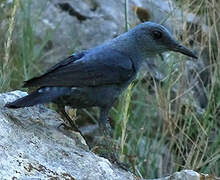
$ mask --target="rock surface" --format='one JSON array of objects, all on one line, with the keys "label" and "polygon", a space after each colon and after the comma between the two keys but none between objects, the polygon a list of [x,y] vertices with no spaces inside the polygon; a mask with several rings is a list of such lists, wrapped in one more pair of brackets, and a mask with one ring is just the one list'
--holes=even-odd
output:
[{"label": "rock surface", "polygon": [[80,135],[71,131],[63,130],[58,127],[62,121],[57,113],[41,105],[29,108],[25,108],[16,110],[10,110],[3,107],[6,102],[15,100],[17,98],[26,95],[26,93],[19,91],[15,91],[10,93],[0,95],[0,135],[1,139],[0,144],[0,179],[28,179],[32,178],[43,179],[49,178],[53,179],[75,179],[79,180],[84,179],[90,180],[97,179],[109,180],[114,179],[122,180],[135,179],[135,177],[130,173],[120,169],[111,164],[108,160],[97,156],[93,153],[88,151],[88,148],[83,139]]},{"label": "rock surface", "polygon": [[[57,113],[49,109],[42,105],[14,110],[5,108],[4,106],[6,102],[12,101],[27,94],[27,93],[19,91],[15,91],[8,93],[0,94],[0,135],[1,139],[0,144],[0,179],[47,179],[90,180],[120,180],[139,179],[131,173],[121,169],[112,164],[106,159],[100,157],[89,151],[84,139],[78,134],[72,131],[64,130],[58,127],[62,121]],[[198,180],[206,175],[202,175],[190,170],[183,170],[185,171],[177,172],[170,176],[158,179],[159,180],[166,180],[170,179],[175,180]]]}]

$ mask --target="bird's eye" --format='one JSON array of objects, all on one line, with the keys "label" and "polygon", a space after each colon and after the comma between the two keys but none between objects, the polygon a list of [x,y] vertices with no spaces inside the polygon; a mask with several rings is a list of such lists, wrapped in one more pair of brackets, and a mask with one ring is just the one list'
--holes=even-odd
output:
[{"label": "bird's eye", "polygon": [[161,39],[162,37],[162,32],[158,31],[153,31],[153,35],[154,39]]}]

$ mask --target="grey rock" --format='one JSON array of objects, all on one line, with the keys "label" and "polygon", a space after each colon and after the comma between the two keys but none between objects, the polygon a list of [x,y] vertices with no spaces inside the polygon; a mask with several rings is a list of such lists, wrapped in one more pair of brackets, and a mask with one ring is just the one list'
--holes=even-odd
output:
[{"label": "grey rock", "polygon": [[0,179],[11,179],[15,178],[20,179],[45,179],[49,178],[87,180],[92,179],[108,180],[117,179],[119,180],[136,179],[134,175],[118,168],[113,165],[107,160],[96,155],[88,150],[88,148],[83,138],[78,134],[71,131],[63,130],[57,127],[62,123],[59,115],[55,112],[47,108],[42,105],[29,108],[25,108],[17,110],[10,110],[3,107],[6,102],[14,100],[19,97],[26,95],[26,93],[19,91],[9,92],[11,93],[0,94],[0,135],[1,139],[0,144]]},{"label": "grey rock", "polygon": [[199,179],[203,177],[203,175],[201,175],[198,173],[192,170],[183,170],[179,172],[177,172],[175,173],[170,176],[164,177],[166,178],[160,178],[156,180],[201,180]]},{"label": "grey rock", "polygon": [[[140,179],[131,173],[121,169],[110,163],[107,159],[100,157],[89,151],[87,146],[83,138],[79,134],[72,131],[62,129],[58,127],[62,121],[58,114],[42,105],[14,110],[8,109],[4,107],[5,103],[26,95],[27,93],[20,91],[14,91],[12,92],[0,94],[0,135],[1,139],[0,144],[0,178],[5,180],[12,179],[30,180],[31,179],[48,179],[91,180],[129,180]],[[203,175],[191,170],[184,170],[157,180],[196,180],[202,177],[208,177],[208,175]]]}]

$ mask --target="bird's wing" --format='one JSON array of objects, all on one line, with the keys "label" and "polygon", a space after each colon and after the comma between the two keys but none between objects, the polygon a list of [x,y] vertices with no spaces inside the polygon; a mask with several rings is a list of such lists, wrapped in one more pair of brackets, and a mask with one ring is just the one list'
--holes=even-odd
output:
[{"label": "bird's wing", "polygon": [[77,60],[83,57],[86,53],[86,51],[81,51],[83,52],[80,52],[73,54],[67,58],[61,61],[53,66],[47,70],[47,72],[43,75],[45,75],[54,71],[55,71],[55,70],[68,65],[68,64],[72,63]]},{"label": "bird's wing", "polygon": [[97,86],[113,84],[119,84],[124,82],[130,79],[135,72],[134,64],[131,58],[124,54],[118,51],[110,49],[106,49],[104,50],[93,53],[89,53],[85,55],[80,59],[73,62],[66,61],[66,62],[56,65],[49,71],[43,75],[39,77],[37,77],[25,82],[24,87],[39,86],[67,86],[76,87]]}]

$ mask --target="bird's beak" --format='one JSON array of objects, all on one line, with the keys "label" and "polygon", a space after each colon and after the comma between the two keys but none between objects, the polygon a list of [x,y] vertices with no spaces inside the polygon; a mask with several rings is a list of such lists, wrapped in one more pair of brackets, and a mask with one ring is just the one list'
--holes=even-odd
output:
[{"label": "bird's beak", "polygon": [[183,54],[191,57],[197,59],[198,57],[190,50],[184,46],[179,44],[177,46],[176,44],[174,48],[171,49],[174,51],[179,52]]}]

